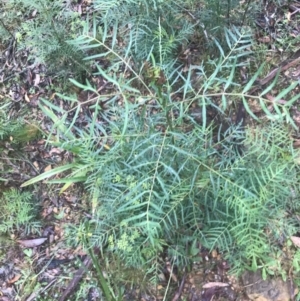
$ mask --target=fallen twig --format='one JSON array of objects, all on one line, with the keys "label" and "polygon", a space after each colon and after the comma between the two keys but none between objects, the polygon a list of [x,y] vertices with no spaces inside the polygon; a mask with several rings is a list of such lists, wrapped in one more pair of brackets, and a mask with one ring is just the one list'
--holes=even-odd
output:
[{"label": "fallen twig", "polygon": [[44,292],[45,291],[54,284],[57,280],[58,279],[54,279],[45,287],[40,289],[36,292],[34,292],[25,300],[27,301],[31,301],[33,300],[40,295],[40,293]]},{"label": "fallen twig", "polygon": [[179,288],[172,300],[172,301],[176,301],[179,300],[180,297],[182,293],[183,288],[185,283],[186,277],[186,275],[184,275],[181,281],[180,287]]},{"label": "fallen twig", "polygon": [[83,265],[83,266],[77,271],[62,295],[59,299],[59,301],[65,301],[74,291],[78,286],[78,284],[82,279],[87,270],[88,271],[92,264],[92,260],[89,256],[84,260]]},{"label": "fallen twig", "polygon": [[[254,88],[250,90],[250,94],[251,94],[258,90],[259,88],[268,83],[279,73],[288,69],[300,63],[300,56],[292,60],[290,59],[288,59],[282,62],[279,67],[276,68],[271,71],[267,76],[262,79],[257,81],[257,84],[259,85],[252,87]],[[298,51],[293,55],[293,56],[298,53]]]},{"label": "fallen twig", "polygon": [[281,72],[286,70],[293,66],[298,64],[300,61],[300,57],[297,58],[291,61],[288,60],[287,62],[284,61],[282,65],[283,66],[278,67],[273,70],[263,79],[259,81],[260,85],[264,85],[274,78],[278,72]]}]

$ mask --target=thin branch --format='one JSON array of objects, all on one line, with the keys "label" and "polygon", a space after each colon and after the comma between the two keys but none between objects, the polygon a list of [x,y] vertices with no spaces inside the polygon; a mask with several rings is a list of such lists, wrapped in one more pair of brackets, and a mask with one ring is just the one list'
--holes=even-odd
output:
[{"label": "thin branch", "polygon": [[15,39],[15,37],[14,36],[4,23],[0,18],[0,21],[2,25],[9,34],[10,34],[13,39]]}]

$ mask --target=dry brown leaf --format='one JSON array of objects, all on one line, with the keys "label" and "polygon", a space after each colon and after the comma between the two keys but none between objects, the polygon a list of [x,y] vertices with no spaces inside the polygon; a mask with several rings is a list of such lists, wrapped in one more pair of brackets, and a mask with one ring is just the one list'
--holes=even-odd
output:
[{"label": "dry brown leaf", "polygon": [[267,36],[265,37],[258,38],[258,42],[259,41],[262,43],[270,43],[271,42],[271,38]]},{"label": "dry brown leaf", "polygon": [[226,287],[230,285],[228,283],[216,282],[210,282],[205,284],[204,284],[202,288],[204,289],[216,287]]},{"label": "dry brown leaf", "polygon": [[34,85],[34,86],[38,86],[39,82],[40,84],[40,79],[41,79],[39,74],[35,74]]},{"label": "dry brown leaf", "polygon": [[59,148],[57,148],[53,147],[49,152],[50,155],[58,155],[62,153],[63,151],[63,149]]},{"label": "dry brown leaf", "polygon": [[49,165],[45,167],[44,172],[50,171],[52,168],[52,167],[53,166]]},{"label": "dry brown leaf", "polygon": [[12,284],[19,280],[21,276],[21,274],[18,274],[14,276],[11,280],[7,281],[9,284]]},{"label": "dry brown leaf", "polygon": [[18,243],[27,248],[32,248],[40,245],[44,243],[47,239],[47,237],[43,237],[39,238],[26,240],[17,240]]},{"label": "dry brown leaf", "polygon": [[26,92],[24,96],[26,102],[30,103],[28,102],[30,102],[30,98],[28,96]]},{"label": "dry brown leaf", "polygon": [[217,258],[218,254],[216,250],[212,250],[211,254],[212,258]]},{"label": "dry brown leaf", "polygon": [[295,236],[291,236],[290,238],[293,243],[295,246],[300,248],[300,237]]}]

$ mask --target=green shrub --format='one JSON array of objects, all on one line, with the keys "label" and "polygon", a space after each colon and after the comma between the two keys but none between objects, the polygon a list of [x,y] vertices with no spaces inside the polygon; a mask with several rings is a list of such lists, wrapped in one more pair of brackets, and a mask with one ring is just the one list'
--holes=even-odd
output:
[{"label": "green shrub", "polygon": [[[80,139],[59,144],[64,148],[70,150],[76,149],[76,160],[69,181],[83,180],[75,175],[84,171],[84,182],[91,195],[93,218],[79,226],[69,230],[72,243],[78,244],[88,239],[91,244],[98,247],[108,246],[109,250],[123,258],[128,265],[140,268],[146,262],[151,262],[166,248],[172,258],[176,258],[181,264],[186,263],[191,259],[186,246],[199,242],[208,249],[218,248],[227,254],[235,269],[245,268],[251,260],[254,267],[269,259],[280,242],[296,232],[296,223],[285,215],[291,210],[300,210],[295,196],[298,191],[298,167],[295,161],[299,154],[294,153],[286,131],[282,129],[280,124],[272,124],[268,127],[250,132],[244,141],[246,150],[242,156],[238,155],[234,148],[234,142],[220,141],[217,146],[212,139],[212,133],[196,125],[192,131],[186,133],[174,131],[157,132],[153,126],[145,132],[144,125],[139,118],[131,118],[131,123],[135,126],[122,137],[119,132],[105,137],[114,142],[110,150],[106,151],[98,144],[100,139],[94,138],[90,141],[82,135]],[[231,133],[231,139],[242,137],[237,129]],[[149,124],[158,122],[148,120]]]},{"label": "green shrub", "polygon": [[20,117],[15,119],[9,118],[8,113],[8,105],[4,105],[0,107],[0,146],[2,142],[9,142],[13,144],[25,143],[33,140],[37,138],[40,134],[40,130],[38,126],[33,123],[32,124],[25,122],[24,118]]},{"label": "green shrub", "polygon": [[13,33],[19,50],[27,50],[29,54],[27,59],[36,64],[42,63],[45,64],[49,73],[55,72],[55,76],[73,76],[81,80],[83,75],[90,70],[83,60],[83,53],[78,49],[68,43],[67,41],[76,37],[77,31],[81,28],[82,24],[79,14],[73,11],[71,7],[59,0],[52,1],[42,0],[37,1],[23,0],[9,0],[2,4],[4,14],[10,16],[4,23],[6,28],[1,28],[9,38],[10,36],[6,29],[11,29],[11,33]]},{"label": "green shrub", "polygon": [[[158,0],[114,1],[96,0],[91,5],[90,10],[97,21],[97,37],[101,38],[108,33],[114,35],[114,30],[118,29],[120,36],[113,42],[119,45],[130,45],[130,52],[124,53],[124,57],[131,56],[134,61],[140,64],[152,55],[159,64],[165,67],[176,63],[180,52],[192,41],[196,31],[202,37],[201,44],[211,44],[212,39],[221,37],[219,33],[230,17],[231,10],[237,5],[237,1],[229,1],[225,3],[218,0],[205,2],[201,1],[162,1]],[[84,52],[70,41],[78,36],[80,30],[85,23],[80,15],[73,10],[72,6],[57,0],[53,1],[41,0],[37,1],[23,0],[9,0],[2,4],[3,22],[0,27],[4,43],[15,37],[18,48],[29,50],[28,59],[40,63],[45,63],[50,73],[55,71],[55,75],[73,76],[82,81],[87,73],[91,70],[90,65],[83,58],[94,53],[92,45],[89,50]],[[97,48],[98,54],[105,49]]]},{"label": "green shrub", "polygon": [[10,190],[3,192],[3,194],[0,198],[0,232],[12,234],[16,230],[20,231],[21,229],[26,234],[34,233],[39,232],[40,227],[40,223],[36,220],[37,212],[37,206],[34,201],[31,193],[27,192],[21,192],[15,189],[10,189]]},{"label": "green shrub", "polygon": [[[111,252],[129,266],[146,268],[147,272],[157,271],[160,267],[158,259],[165,250],[177,264],[187,264],[195,254],[195,247],[199,243],[209,249],[218,248],[227,254],[236,272],[252,264],[253,269],[270,258],[283,233],[285,238],[295,231],[294,221],[281,222],[287,211],[299,209],[295,197],[298,191],[298,155],[293,149],[284,126],[285,121],[295,126],[288,109],[300,96],[295,96],[282,105],[277,100],[287,97],[297,83],[292,84],[281,92],[272,102],[272,112],[265,96],[275,85],[275,81],[257,96],[250,92],[263,67],[259,68],[244,87],[236,82],[236,68],[247,65],[245,58],[251,54],[250,50],[245,52],[251,45],[251,33],[236,27],[223,30],[229,50],[225,52],[219,42],[215,41],[220,55],[200,65],[193,66],[185,73],[176,64],[174,59],[167,59],[162,33],[167,32],[166,38],[170,39],[169,28],[156,18],[157,30],[151,29],[152,33],[159,32],[158,43],[144,51],[143,56],[151,66],[153,72],[149,79],[142,76],[146,64],[132,64],[130,56],[135,40],[135,27],[127,33],[126,42],[122,47],[116,42],[122,35],[124,29],[117,19],[108,19],[105,14],[99,23],[97,17],[89,19],[80,36],[71,42],[84,52],[94,51],[86,60],[99,60],[97,76],[101,76],[116,88],[111,95],[101,95],[89,82],[82,84],[72,80],[75,85],[84,90],[91,91],[97,95],[90,106],[92,117],[85,116],[89,125],[83,129],[76,122],[82,107],[80,102],[75,98],[59,95],[64,99],[73,103],[74,108],[72,112],[63,109],[46,100],[42,100],[41,108],[47,117],[53,121],[57,142],[48,141],[74,154],[74,162],[58,167],[22,184],[25,186],[64,172],[68,172],[65,178],[48,181],[52,183],[64,183],[62,190],[67,189],[72,183],[83,182],[90,195],[92,218],[68,229],[71,244],[81,244],[98,247],[103,252]],[[230,124],[226,131],[209,121],[207,112],[218,112],[221,120],[226,120],[227,113],[242,102],[246,111],[257,120],[249,104],[249,99],[255,100],[269,119],[269,124],[246,131],[241,127]],[[197,122],[192,113],[193,103],[200,109],[201,120]],[[154,12],[171,2],[156,2]],[[106,11],[117,8],[120,2],[111,2]],[[145,9],[144,16],[148,16],[147,7],[142,0],[138,9]],[[109,61],[104,71],[101,63],[105,60]],[[162,71],[166,80],[158,82]],[[195,75],[199,76],[197,82],[193,81]],[[127,6],[131,1],[123,1]],[[143,34],[139,43],[144,40]]]},{"label": "green shrub", "polygon": [[[72,183],[82,181],[90,193],[92,218],[81,225],[69,229],[73,244],[86,242],[117,254],[128,265],[136,267],[149,263],[149,269],[164,250],[168,250],[169,254],[181,264],[189,262],[192,255],[187,247],[199,243],[210,249],[217,248],[228,253],[234,268],[245,268],[251,260],[254,267],[271,255],[282,233],[288,236],[295,230],[293,222],[279,223],[286,211],[292,207],[298,209],[297,203],[293,197],[293,190],[297,196],[297,166],[295,162],[298,155],[294,152],[282,123],[271,122],[269,127],[250,129],[246,136],[240,127],[231,126],[221,135],[216,135],[213,126],[208,126],[206,120],[199,124],[193,118],[188,110],[190,103],[197,101],[202,108],[203,116],[212,104],[208,91],[223,81],[223,75],[230,66],[234,70],[231,56],[236,54],[234,47],[222,61],[218,61],[214,73],[207,76],[202,88],[193,96],[188,81],[179,74],[184,83],[181,91],[189,91],[182,102],[171,102],[172,86],[153,86],[157,101],[151,105],[146,102],[129,103],[128,99],[141,97],[135,89],[130,88],[131,79],[112,77],[101,71],[104,76],[118,87],[124,102],[124,107],[110,106],[106,111],[102,110],[101,101],[107,97],[99,95],[95,104],[90,107],[95,111],[87,129],[76,127],[76,119],[80,109],[79,103],[71,121],[67,121],[69,113],[44,100],[45,106],[41,106],[46,115],[54,121],[55,130],[60,141],[54,144],[74,154],[75,162],[56,168],[22,185],[26,185],[64,171],[71,170],[67,178],[49,182],[56,183],[65,183],[64,190]],[[246,93],[254,80],[251,80],[249,85],[240,92],[228,93],[220,92],[223,108],[228,106],[226,97],[238,95],[246,101]],[[279,107],[273,118],[281,119],[280,111],[283,107]],[[235,86],[229,79],[226,84],[229,90]],[[87,90],[93,90],[92,86],[76,84]],[[243,152],[237,151],[243,140]],[[289,93],[289,88],[282,92]]]}]

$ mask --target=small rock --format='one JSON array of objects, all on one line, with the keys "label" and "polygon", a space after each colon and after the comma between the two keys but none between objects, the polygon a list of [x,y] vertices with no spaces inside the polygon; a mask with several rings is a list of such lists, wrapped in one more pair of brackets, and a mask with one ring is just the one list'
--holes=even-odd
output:
[{"label": "small rock", "polygon": [[248,271],[242,275],[243,282],[247,296],[252,300],[259,301],[288,301],[293,298],[291,298],[290,293],[293,286],[289,280],[285,282],[280,279],[271,279],[263,280],[261,276],[261,271],[253,272],[248,272]]}]

